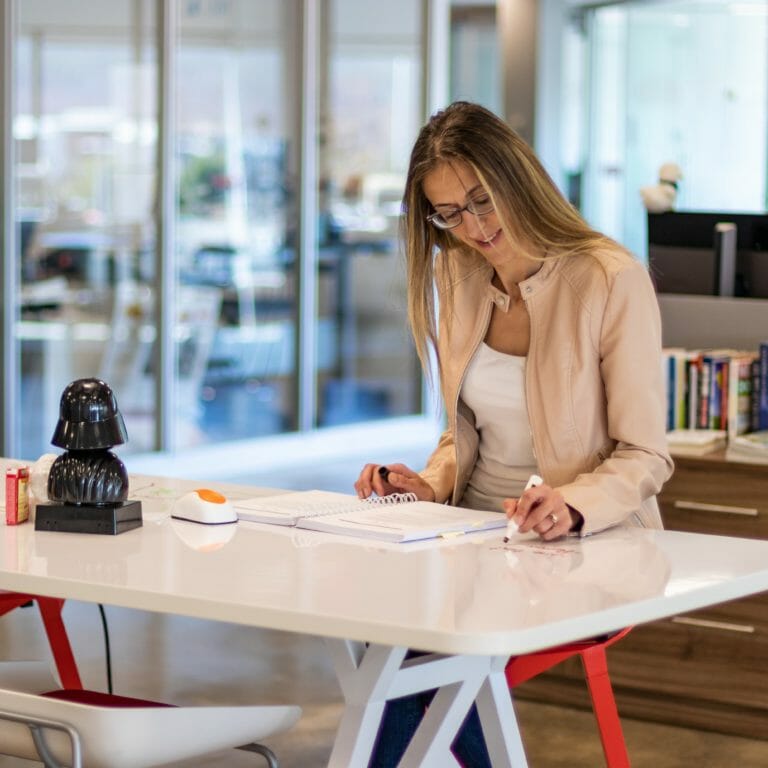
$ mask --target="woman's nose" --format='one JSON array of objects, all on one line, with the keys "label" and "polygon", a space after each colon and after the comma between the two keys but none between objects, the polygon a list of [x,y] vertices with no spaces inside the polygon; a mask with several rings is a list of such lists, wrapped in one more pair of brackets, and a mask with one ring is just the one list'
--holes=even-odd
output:
[{"label": "woman's nose", "polygon": [[489,235],[489,229],[486,224],[486,215],[476,215],[465,210],[462,221],[464,230],[468,237],[478,240],[483,240]]}]

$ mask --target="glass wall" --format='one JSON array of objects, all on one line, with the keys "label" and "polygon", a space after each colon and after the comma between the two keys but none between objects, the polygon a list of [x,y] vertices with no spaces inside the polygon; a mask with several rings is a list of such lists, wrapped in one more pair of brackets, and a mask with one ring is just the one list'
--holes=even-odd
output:
[{"label": "glass wall", "polygon": [[71,380],[86,376],[102,376],[114,384],[120,399],[137,401],[144,420],[129,419],[131,437],[137,447],[150,447],[154,409],[151,391],[123,384],[127,375],[149,380],[148,353],[155,335],[152,301],[152,214],[156,181],[156,66],[153,3],[124,0],[97,3],[27,0],[17,4],[19,54],[13,80],[18,98],[13,123],[16,156],[16,218],[21,289],[15,336],[20,348],[21,387],[19,409],[20,456],[35,457],[47,450],[57,421],[60,392]]},{"label": "glass wall", "polygon": [[[378,0],[334,0],[329,3],[321,105],[319,256],[318,265],[320,328],[318,363],[318,424],[325,426],[413,413],[419,411],[420,391],[418,368],[405,321],[405,271],[397,240],[400,209],[411,144],[422,122],[422,8],[410,0],[392,0],[383,15]],[[325,343],[321,332],[327,327],[332,335]]]},{"label": "glass wall", "polygon": [[299,3],[292,0],[240,0],[218,5],[198,3],[182,5],[177,66],[177,164],[178,204],[176,228],[178,373],[176,423],[185,429],[179,440],[185,445],[266,435],[295,428],[294,377],[295,372],[297,151],[296,112],[299,99],[296,42]]},{"label": "glass wall", "polygon": [[[384,14],[374,0],[178,0],[169,4],[156,0],[16,0],[13,138],[16,156],[14,218],[18,231],[17,263],[22,288],[11,333],[20,355],[20,397],[14,454],[30,460],[50,450],[61,391],[73,379],[98,375],[113,387],[128,427],[129,443],[120,452],[191,447],[294,430],[300,423],[298,402],[315,402],[309,421],[317,427],[420,413],[421,378],[406,325],[404,270],[396,239],[407,154],[423,117],[424,2],[392,1]],[[296,320],[308,312],[316,347],[310,398],[302,398],[298,351],[304,330]],[[320,212],[315,231],[308,239],[299,232],[307,193]],[[301,115],[308,80],[317,83],[320,119]],[[164,394],[162,344],[166,342],[173,365],[173,398]],[[302,127],[317,139],[319,168],[308,162],[301,141]],[[161,411],[172,415],[171,445],[161,445],[157,426]],[[307,34],[321,53],[313,66],[302,63]],[[172,109],[160,111],[158,93],[170,81]],[[158,21],[167,6],[178,12],[168,30]],[[309,285],[298,290],[304,264],[314,265]],[[162,191],[171,185],[173,202],[169,219]],[[172,158],[164,160],[164,135],[171,135]],[[320,10],[318,21],[307,24],[309,7]],[[163,289],[169,264],[171,290]]]}]

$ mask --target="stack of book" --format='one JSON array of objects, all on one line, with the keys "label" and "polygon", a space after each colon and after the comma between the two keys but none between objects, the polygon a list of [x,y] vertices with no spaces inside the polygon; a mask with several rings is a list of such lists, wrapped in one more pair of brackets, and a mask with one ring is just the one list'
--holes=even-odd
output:
[{"label": "stack of book", "polygon": [[688,455],[692,456],[703,455],[726,447],[727,438],[725,430],[695,429],[675,429],[667,433],[667,442],[671,453],[675,455]]},{"label": "stack of book", "polygon": [[762,430],[738,436],[731,439],[726,450],[726,459],[733,461],[742,461],[752,463],[764,463],[768,464],[768,430]]}]

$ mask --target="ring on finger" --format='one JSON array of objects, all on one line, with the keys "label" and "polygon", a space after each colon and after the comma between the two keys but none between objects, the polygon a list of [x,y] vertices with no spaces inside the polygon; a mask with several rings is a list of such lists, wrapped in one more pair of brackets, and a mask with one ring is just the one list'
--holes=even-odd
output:
[{"label": "ring on finger", "polygon": [[546,516],[552,521],[553,526],[557,524],[558,520],[558,516],[554,513],[550,513]]}]

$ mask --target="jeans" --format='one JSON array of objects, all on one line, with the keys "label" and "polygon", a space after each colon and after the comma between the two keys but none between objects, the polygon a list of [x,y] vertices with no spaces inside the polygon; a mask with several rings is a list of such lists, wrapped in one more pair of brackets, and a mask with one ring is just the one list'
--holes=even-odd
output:
[{"label": "jeans", "polygon": [[[400,760],[423,717],[425,711],[435,692],[426,692],[400,698],[387,702],[384,714],[369,768],[395,768]],[[455,756],[465,768],[492,768],[476,707],[473,705],[466,718],[452,747]]]}]

